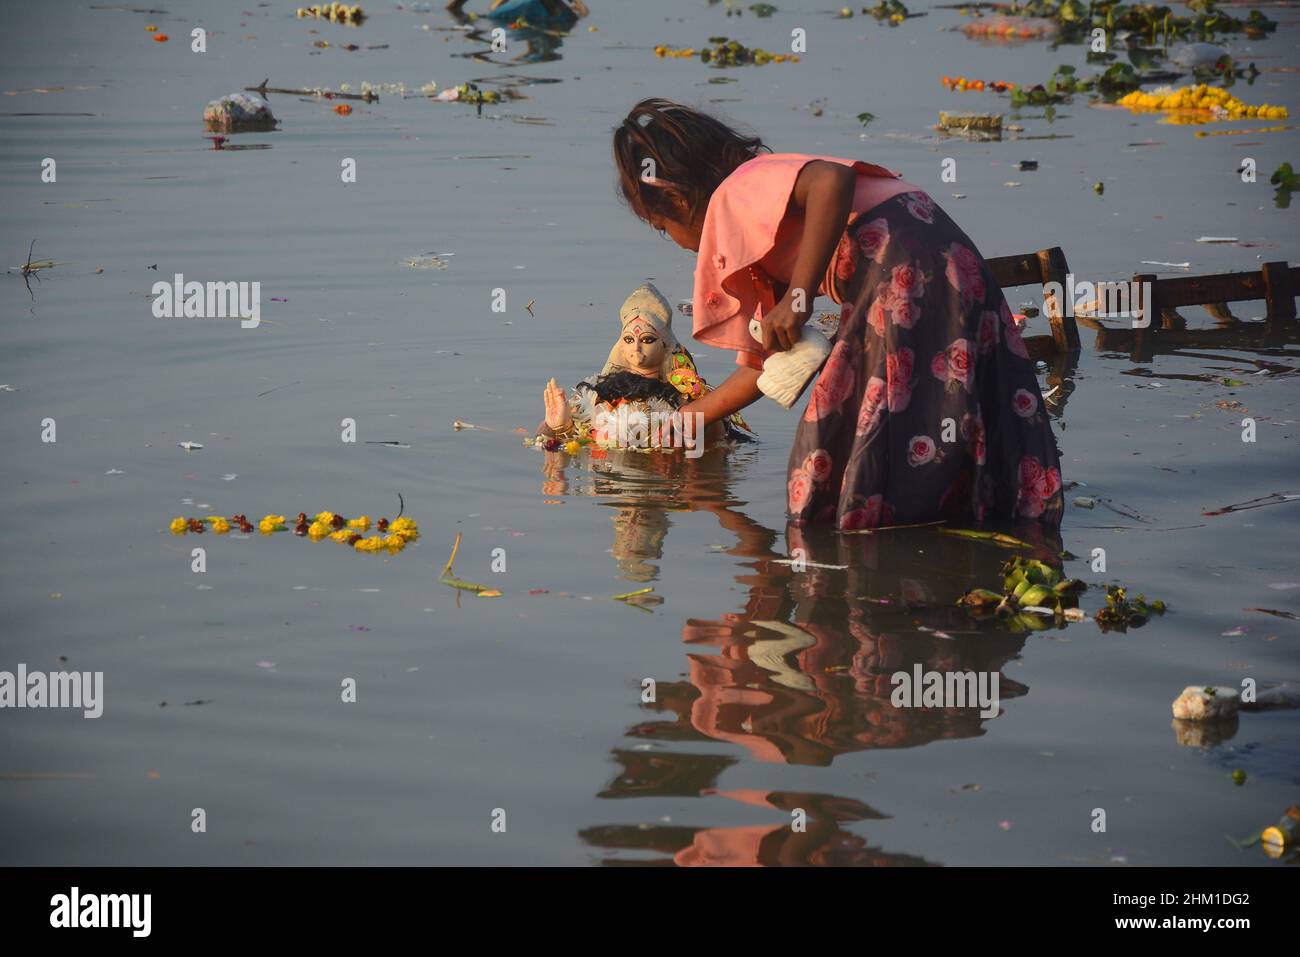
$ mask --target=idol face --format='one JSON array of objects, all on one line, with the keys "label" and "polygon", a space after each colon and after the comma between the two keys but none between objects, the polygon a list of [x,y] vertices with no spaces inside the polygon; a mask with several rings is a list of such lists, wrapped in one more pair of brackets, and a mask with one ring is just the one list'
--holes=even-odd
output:
[{"label": "idol face", "polygon": [[620,340],[622,365],[642,376],[655,377],[659,375],[663,367],[666,349],[664,341],[652,325],[638,317],[633,317],[625,326]]}]

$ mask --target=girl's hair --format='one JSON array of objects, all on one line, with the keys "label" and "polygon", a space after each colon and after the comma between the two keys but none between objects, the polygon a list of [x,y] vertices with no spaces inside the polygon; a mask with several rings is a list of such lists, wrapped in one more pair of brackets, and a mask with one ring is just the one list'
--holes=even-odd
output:
[{"label": "girl's hair", "polygon": [[[742,164],[769,149],[758,136],[746,136],[713,117],[677,103],[660,98],[648,98],[636,104],[613,134],[613,155],[620,179],[617,190],[636,216],[649,223],[652,215],[674,220],[682,218],[670,199],[669,189],[675,189],[688,203],[691,221],[702,215],[714,191],[729,174]],[[653,160],[653,167],[646,169],[645,159]],[[658,181],[658,185],[643,178],[644,174]]]}]

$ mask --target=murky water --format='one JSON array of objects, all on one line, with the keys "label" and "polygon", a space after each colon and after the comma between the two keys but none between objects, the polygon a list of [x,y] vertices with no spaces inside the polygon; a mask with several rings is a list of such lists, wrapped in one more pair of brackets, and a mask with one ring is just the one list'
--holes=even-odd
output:
[{"label": "murky water", "polygon": [[[1060,244],[1080,277],[1124,279],[1155,259],[1210,274],[1300,258],[1294,210],[1275,209],[1267,174],[1298,154],[1296,130],[1198,139],[1195,129],[1083,104],[1022,114],[1023,141],[939,141],[930,128],[942,108],[1007,108],[991,95],[946,93],[942,73],[1035,83],[1082,50],[978,44],[950,31],[962,18],[938,8],[895,29],[790,2],[767,21],[698,2],[603,3],[569,35],[495,53],[443,13],[375,6],[360,29],[295,19],[292,6],[168,2],[166,14],[64,2],[13,7],[0,46],[0,175],[4,266],[55,259],[26,284],[16,271],[0,280],[4,503],[0,668],[102,670],[105,714],[6,710],[0,720],[0,852],[5,864],[525,863],[1269,864],[1262,852],[1230,844],[1279,818],[1300,785],[1297,712],[1244,714],[1234,736],[1207,747],[1179,745],[1168,707],[1184,685],[1300,679],[1298,622],[1248,609],[1300,612],[1296,551],[1300,502],[1205,517],[1207,509],[1297,490],[1297,336],[1289,329],[1269,345],[1249,326],[1226,348],[1166,345],[1137,362],[1125,337],[1085,330],[1082,359],[1053,401],[1066,478],[1120,509],[1066,507],[1067,572],[1164,598],[1171,612],[1128,634],[1101,634],[1092,622],[1021,635],[973,623],[952,604],[968,587],[996,585],[1004,550],[919,528],[874,536],[786,538],[783,469],[796,418],[766,400],[746,413],[762,442],[688,463],[629,458],[548,460],[512,431],[538,422],[544,381],[573,382],[600,367],[625,294],[650,277],[674,300],[689,296],[692,262],[615,203],[608,134],[633,101],[652,94],[693,102],[755,127],[777,150],[864,157],[926,186],[989,257]],[[235,136],[217,151],[200,126],[204,103],[266,79],[283,88],[474,82],[522,97],[482,109],[386,93],[339,116],[328,101],[272,93],[279,131]],[[174,515],[342,512],[394,517],[400,496],[423,536],[399,555],[368,555],[295,537],[172,537]],[[177,273],[202,281],[260,281],[262,325],[152,317],[150,288]],[[914,667],[999,672],[1001,713],[892,708],[889,675]],[[1294,80],[1300,24],[1293,8],[1266,8],[1283,25],[1269,40],[1230,44],[1265,72],[1239,95],[1300,110]],[[698,45],[717,33],[779,51],[797,26],[809,33],[803,62],[721,72],[653,55],[653,44]],[[502,590],[490,600],[436,583],[459,531],[458,575]],[[704,375],[721,380],[732,358],[698,349]],[[609,597],[651,585],[659,602],[637,607]],[[780,565],[796,543],[826,569]],[[1234,170],[1254,157],[1260,182],[1245,185]],[[939,182],[944,157],[957,159],[958,183]],[[194,26],[208,30],[206,54],[189,49]],[[206,548],[207,572],[191,572],[193,546]],[[1090,571],[1093,548],[1106,549],[1107,573]],[[1257,442],[1241,441],[1242,417],[1256,419]],[[192,809],[206,810],[207,833],[191,832]],[[642,679],[656,679],[656,703],[642,704]],[[41,182],[43,158],[57,161],[57,182]],[[358,442],[339,441],[350,417]]]}]

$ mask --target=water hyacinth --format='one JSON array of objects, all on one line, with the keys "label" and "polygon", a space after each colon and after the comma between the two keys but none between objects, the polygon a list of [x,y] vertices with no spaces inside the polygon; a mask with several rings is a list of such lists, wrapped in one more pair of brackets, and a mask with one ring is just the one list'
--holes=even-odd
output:
[{"label": "water hyacinth", "polygon": [[1039,560],[1017,556],[1002,565],[1003,589],[1001,593],[987,589],[972,589],[958,599],[957,604],[978,619],[995,618],[1002,620],[1015,630],[1041,630],[1055,626],[1063,626],[1066,620],[1078,620],[1081,616],[1074,614],[1067,616],[1067,611],[1077,612],[1077,595],[1087,588],[1084,582],[1065,578],[1061,571]]},{"label": "water hyacinth", "polygon": [[792,54],[779,54],[757,48],[748,48],[736,41],[723,37],[710,37],[708,42],[714,46],[697,50],[693,48],[674,48],[664,44],[656,45],[653,52],[660,58],[693,58],[698,55],[701,62],[719,67],[747,65],[765,65],[769,63],[799,62],[799,56]]}]

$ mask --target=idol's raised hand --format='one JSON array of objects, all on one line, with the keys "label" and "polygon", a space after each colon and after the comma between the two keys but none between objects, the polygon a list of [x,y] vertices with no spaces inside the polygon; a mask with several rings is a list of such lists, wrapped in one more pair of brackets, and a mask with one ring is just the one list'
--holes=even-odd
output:
[{"label": "idol's raised hand", "polygon": [[554,431],[560,431],[565,429],[571,424],[571,415],[567,399],[563,389],[556,384],[553,377],[546,386],[544,391],[545,413],[545,420],[548,427]]}]

